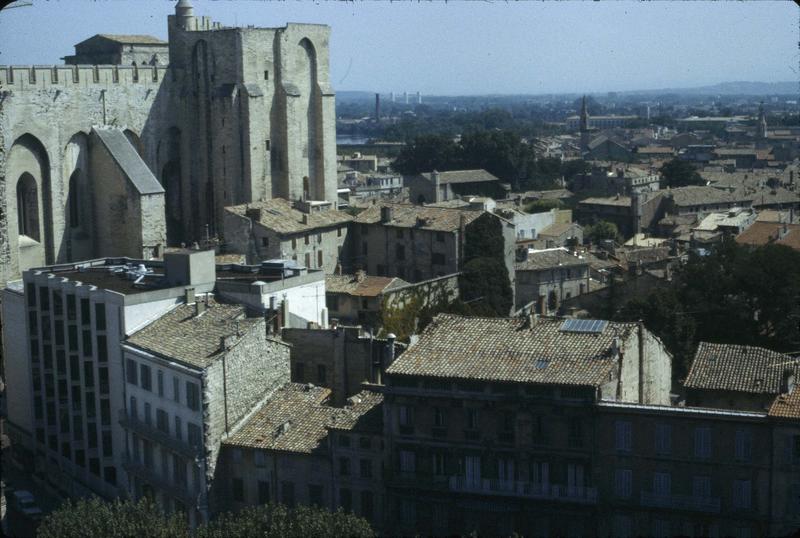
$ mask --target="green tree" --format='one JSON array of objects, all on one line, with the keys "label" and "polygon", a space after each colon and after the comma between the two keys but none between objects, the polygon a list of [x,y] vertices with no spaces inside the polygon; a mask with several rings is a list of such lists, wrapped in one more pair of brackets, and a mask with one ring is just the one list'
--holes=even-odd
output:
[{"label": "green tree", "polygon": [[507,268],[505,264],[505,244],[503,236],[503,225],[497,217],[487,213],[472,222],[466,229],[464,251],[464,264],[459,282],[462,301],[467,303],[476,315],[499,316],[507,316],[513,305],[513,294]]},{"label": "green tree", "polygon": [[613,240],[617,242],[621,242],[621,237],[618,228],[615,223],[602,220],[594,224],[590,225],[585,228],[585,237],[595,243],[605,240]]},{"label": "green tree", "polygon": [[504,261],[494,258],[480,257],[471,260],[464,265],[460,279],[460,289],[462,298],[471,308],[471,314],[489,316],[507,316],[511,310],[513,299],[509,277]]},{"label": "green tree", "polygon": [[299,506],[292,509],[282,505],[261,505],[253,507],[248,507],[236,512],[222,514],[208,524],[198,528],[195,534],[195,538],[225,538],[233,536],[240,538],[305,538],[311,536],[325,538],[351,537],[360,538],[373,537],[375,534],[366,520],[344,511],[331,512],[322,508]]},{"label": "green tree", "polygon": [[441,135],[423,135],[415,138],[411,144],[407,144],[400,153],[394,163],[394,168],[402,174],[411,175],[437,170],[441,171],[455,169],[459,167],[461,151],[459,146],[450,137]]},{"label": "green tree", "polygon": [[705,185],[704,181],[695,168],[691,163],[676,158],[669,161],[662,166],[660,170],[663,181],[662,188],[668,187],[672,188],[695,185]]},{"label": "green tree", "polygon": [[560,209],[563,207],[563,203],[557,199],[542,199],[540,200],[536,200],[527,204],[523,208],[523,210],[528,213],[539,213],[549,211],[555,208]]},{"label": "green tree", "polygon": [[137,502],[123,501],[106,502],[98,498],[93,498],[88,500],[66,501],[61,507],[44,518],[37,531],[38,538],[82,538],[86,536],[112,538],[138,538],[142,536],[161,538],[181,538],[189,536],[188,527],[183,516],[179,514],[165,515],[157,506],[147,499],[143,499]]}]

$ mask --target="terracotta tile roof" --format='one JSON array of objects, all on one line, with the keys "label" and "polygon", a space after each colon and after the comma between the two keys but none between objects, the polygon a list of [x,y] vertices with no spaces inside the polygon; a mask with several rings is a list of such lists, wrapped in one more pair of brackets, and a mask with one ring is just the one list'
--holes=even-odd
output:
[{"label": "terracotta tile roof", "polygon": [[348,405],[333,417],[328,429],[343,430],[356,432],[380,434],[383,430],[383,395],[369,390],[364,390],[348,399]]},{"label": "terracotta tile roof", "polygon": [[[306,214],[292,207],[292,203],[286,199],[275,198],[270,200],[226,207],[225,210],[243,217],[248,217],[248,213],[254,214],[259,224],[280,234],[294,234],[335,227],[349,222],[353,220],[351,216],[341,211],[331,210],[316,211]],[[307,218],[307,222],[303,222],[304,216]]]},{"label": "terracotta tile roof", "polygon": [[591,205],[614,206],[631,207],[631,198],[628,196],[613,196],[611,197],[593,197],[587,198],[579,202],[579,205]]},{"label": "terracotta tile roof", "polygon": [[195,316],[195,305],[182,304],[128,337],[126,344],[198,367],[204,368],[224,354],[221,344],[221,337],[231,337],[230,345],[234,345],[246,337],[249,332],[264,321],[259,318],[245,318],[245,308],[240,305],[222,304],[210,299],[206,310],[200,316]]},{"label": "terracotta tile roof", "polygon": [[581,227],[575,223],[554,223],[547,227],[542,230],[539,234],[539,236],[550,236],[557,237],[569,231],[574,227]]},{"label": "terracotta tile roof", "polygon": [[463,216],[465,226],[483,215],[486,211],[478,211],[399,204],[376,204],[363,211],[353,221],[357,223],[372,224],[381,222],[381,207],[393,207],[393,218],[384,225],[388,226],[407,228],[418,228],[427,230],[451,232],[459,230]]},{"label": "terracotta tile roof", "polygon": [[123,44],[136,44],[159,45],[168,45],[167,42],[155,37],[148,35],[134,35],[112,34],[98,34],[94,37],[101,37],[111,41],[117,42]]},{"label": "terracotta tile roof", "polygon": [[297,383],[288,383],[279,390],[243,424],[239,430],[223,442],[227,445],[304,454],[322,454],[326,448],[326,438],[330,429],[379,434],[383,429],[383,395],[365,390],[350,398],[346,407],[337,408],[326,405],[331,393],[330,389]]},{"label": "terracotta tile roof", "polygon": [[561,332],[564,319],[540,318],[531,329],[524,320],[516,318],[473,318],[439,314],[421,335],[419,341],[399,357],[387,370],[388,375],[410,375],[475,380],[564,385],[597,386],[607,381],[618,365],[612,355],[612,342],[616,333],[624,343],[637,324],[609,322],[601,333]]},{"label": "terracotta tile roof", "polygon": [[[474,169],[472,170],[463,170],[439,172],[440,184],[455,184],[464,183],[485,182],[500,181],[498,178],[487,171],[482,169]],[[432,173],[422,173],[421,176],[432,182]]]},{"label": "terracotta tile roof", "polygon": [[[796,250],[800,250],[800,224],[784,224],[773,222],[762,222],[756,221],[746,230],[740,234],[735,239],[737,243],[742,244],[758,246],[774,243],[788,246]],[[779,238],[782,233],[785,225],[786,231],[782,238]]]},{"label": "terracotta tile roof", "polygon": [[563,249],[552,250],[547,250],[533,253],[529,253],[526,260],[515,263],[515,271],[538,271],[561,267],[566,267],[585,266],[589,264],[588,260],[582,257],[576,256]]},{"label": "terracotta tile roof", "polygon": [[374,276],[366,275],[361,278],[357,275],[326,275],[326,293],[340,293],[354,296],[371,297],[375,297],[389,289],[409,284],[400,278],[392,277]]},{"label": "terracotta tile roof", "polygon": [[667,196],[671,197],[676,206],[689,207],[707,205],[726,203],[730,204],[735,203],[749,202],[752,198],[739,194],[731,193],[727,191],[708,186],[688,186],[667,190]]},{"label": "terracotta tile roof", "polygon": [[324,450],[324,441],[327,435],[327,426],[333,416],[339,409],[320,404],[330,396],[330,389],[295,383],[289,383],[280,389],[233,434],[223,443],[229,445],[278,451],[313,454]]},{"label": "terracotta tile roof", "polygon": [[800,375],[800,365],[789,356],[760,347],[728,344],[720,344],[700,342],[684,386],[691,389],[720,390],[764,394],[778,394],[780,390],[781,378],[786,367],[793,367]]},{"label": "terracotta tile roof", "polygon": [[656,146],[643,146],[638,149],[637,152],[642,154],[646,153],[651,154],[674,154],[674,149],[670,147]]},{"label": "terracotta tile roof", "polygon": [[789,394],[782,394],[776,397],[769,410],[769,415],[775,417],[800,419],[800,385],[794,387],[794,390]]}]

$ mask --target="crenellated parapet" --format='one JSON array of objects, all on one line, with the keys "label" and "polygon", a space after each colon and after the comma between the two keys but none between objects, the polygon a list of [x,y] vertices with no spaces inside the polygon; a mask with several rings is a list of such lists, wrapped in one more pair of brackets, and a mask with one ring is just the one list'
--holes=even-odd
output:
[{"label": "crenellated parapet", "polygon": [[57,65],[55,66],[0,66],[0,90],[8,88],[15,90],[75,87],[88,87],[92,86],[107,87],[118,85],[137,84],[145,86],[159,86],[169,67],[163,66],[80,65],[73,66]]}]

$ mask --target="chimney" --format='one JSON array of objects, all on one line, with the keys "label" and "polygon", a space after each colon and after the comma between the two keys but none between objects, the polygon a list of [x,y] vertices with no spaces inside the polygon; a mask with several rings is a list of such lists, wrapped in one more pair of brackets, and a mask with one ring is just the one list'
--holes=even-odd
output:
[{"label": "chimney", "polygon": [[795,389],[796,383],[796,378],[795,373],[793,368],[786,368],[783,372],[781,384],[781,394],[790,394]]},{"label": "chimney", "polygon": [[224,352],[230,349],[235,341],[237,337],[234,333],[233,335],[220,336],[220,351]]},{"label": "chimney", "polygon": [[185,287],[185,302],[186,304],[190,304],[194,303],[196,299],[195,294],[195,288],[191,287],[187,287],[186,289]]},{"label": "chimney", "polygon": [[205,311],[207,306],[206,302],[199,300],[194,302],[194,306],[195,304],[194,313],[195,317],[199,316]]},{"label": "chimney", "polygon": [[246,216],[250,219],[257,222],[261,221],[262,208],[258,207],[246,207]]},{"label": "chimney", "polygon": [[381,223],[387,223],[393,220],[393,207],[389,206],[382,206],[380,210],[381,218]]},{"label": "chimney", "polygon": [[528,322],[529,328],[533,328],[536,325],[538,321],[538,316],[534,309],[532,308],[531,308],[528,313]]},{"label": "chimney", "polygon": [[355,276],[355,280],[358,282],[363,282],[367,275],[365,270],[361,270],[356,271]]},{"label": "chimney", "polygon": [[302,222],[302,223],[307,225],[309,222],[309,215],[306,213],[302,213],[302,218],[301,216]]}]

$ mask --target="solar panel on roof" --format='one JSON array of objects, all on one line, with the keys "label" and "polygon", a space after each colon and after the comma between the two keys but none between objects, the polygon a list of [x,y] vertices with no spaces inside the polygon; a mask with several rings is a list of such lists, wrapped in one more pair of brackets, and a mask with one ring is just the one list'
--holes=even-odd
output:
[{"label": "solar panel on roof", "polygon": [[571,318],[564,321],[560,329],[563,332],[590,333],[601,333],[606,327],[609,321],[603,320],[581,319],[573,319]]}]

